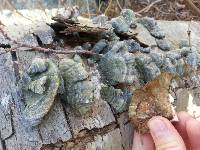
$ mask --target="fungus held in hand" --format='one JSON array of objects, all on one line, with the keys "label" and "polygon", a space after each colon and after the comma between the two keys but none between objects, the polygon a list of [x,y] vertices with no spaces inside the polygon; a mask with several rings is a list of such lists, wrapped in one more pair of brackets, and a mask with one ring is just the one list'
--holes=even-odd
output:
[{"label": "fungus held in hand", "polygon": [[131,121],[134,125],[134,127],[139,133],[143,134],[148,132],[147,122],[154,116],[162,116],[170,120],[174,119],[175,115],[175,112],[170,98],[169,89],[171,82],[173,78],[173,75],[168,73],[162,73],[155,79],[149,82],[143,87],[134,91],[133,96],[131,102],[129,106],[129,117]]}]

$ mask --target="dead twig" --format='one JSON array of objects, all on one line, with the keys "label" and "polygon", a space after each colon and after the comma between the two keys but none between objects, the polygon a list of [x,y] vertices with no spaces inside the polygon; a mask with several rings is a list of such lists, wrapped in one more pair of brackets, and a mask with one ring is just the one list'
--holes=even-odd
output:
[{"label": "dead twig", "polygon": [[7,0],[6,2],[9,7],[11,7],[11,9],[14,9],[17,14],[26,19],[33,22],[34,21],[29,18],[25,16],[20,12],[16,9],[16,8],[12,3],[10,0]]},{"label": "dead twig", "polygon": [[108,16],[108,14],[107,14],[110,9],[112,4],[112,0],[109,0],[109,2],[108,6],[105,11],[104,14],[104,15]]},{"label": "dead twig", "polygon": [[119,0],[115,0],[117,1],[117,4],[121,11],[123,9],[120,4]]},{"label": "dead twig", "polygon": [[153,2],[152,3],[141,10],[137,12],[139,14],[143,12],[148,12],[151,8],[152,6],[156,4],[161,2],[163,0],[157,0]]},{"label": "dead twig", "polygon": [[194,13],[199,16],[200,16],[200,8],[196,7],[192,1],[193,0],[185,0],[187,6],[191,8]]},{"label": "dead twig", "polygon": [[[5,49],[4,49],[5,51],[1,53],[0,54],[0,55],[10,52],[19,50],[28,51],[34,51],[32,50],[44,53],[48,53],[65,54],[70,54],[74,53],[75,54],[79,54],[94,55],[101,56],[101,54],[98,54],[90,51],[84,50],[70,50],[66,49],[62,50],[56,50],[48,48],[41,47],[37,46],[34,46],[18,42],[16,40],[12,40],[4,31],[1,27],[0,30],[0,31],[5,38],[10,41],[14,44],[18,46],[16,46],[11,48]],[[24,50],[19,48],[29,48],[31,49]]]},{"label": "dead twig", "polygon": [[188,36],[188,40],[190,48],[191,48],[191,32],[190,28],[191,24],[191,20],[188,24],[188,28],[187,32]]},{"label": "dead twig", "polygon": [[95,5],[96,10],[95,8],[96,11],[96,14],[99,14],[100,12],[99,5],[100,7],[100,1],[97,2],[96,0]]},{"label": "dead twig", "polygon": [[98,9],[100,13],[101,11],[101,4],[102,6],[101,0],[98,1],[99,4],[97,5],[99,6]]},{"label": "dead twig", "polygon": [[17,46],[12,48],[7,49],[6,48],[4,53],[3,51],[0,55],[10,52],[21,50],[20,48],[31,48],[29,49],[24,50],[22,49],[24,51],[36,51],[44,53],[49,53],[64,54],[79,54],[94,55],[101,56],[101,54],[98,54],[90,51],[84,50],[70,50],[66,49],[60,50],[56,50],[48,48],[38,47],[40,46],[34,46],[22,43],[17,43]]},{"label": "dead twig", "polygon": [[41,1],[37,1],[38,5],[39,6],[41,10],[43,10],[47,18],[48,18],[48,15]]},{"label": "dead twig", "polygon": [[152,5],[153,8],[157,10],[157,11],[163,13],[161,14],[165,14],[169,15],[170,13],[162,11],[160,8],[153,6]]},{"label": "dead twig", "polygon": [[82,16],[87,17],[91,16],[89,17],[93,16],[97,16],[99,14],[95,14],[91,13],[90,14],[82,12],[81,15]]},{"label": "dead twig", "polygon": [[86,0],[87,5],[86,3],[87,7],[87,11],[89,15],[89,20],[91,18],[90,13],[90,8],[88,0]]}]

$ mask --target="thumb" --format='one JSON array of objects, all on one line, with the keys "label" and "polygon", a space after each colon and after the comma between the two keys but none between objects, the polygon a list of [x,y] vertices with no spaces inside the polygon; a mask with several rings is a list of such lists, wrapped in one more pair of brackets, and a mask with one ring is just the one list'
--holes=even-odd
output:
[{"label": "thumb", "polygon": [[162,117],[153,117],[153,118],[149,120],[148,125],[149,129],[154,141],[156,148],[156,150],[186,150],[183,140],[180,135],[179,135],[177,131],[170,122],[170,121]]}]

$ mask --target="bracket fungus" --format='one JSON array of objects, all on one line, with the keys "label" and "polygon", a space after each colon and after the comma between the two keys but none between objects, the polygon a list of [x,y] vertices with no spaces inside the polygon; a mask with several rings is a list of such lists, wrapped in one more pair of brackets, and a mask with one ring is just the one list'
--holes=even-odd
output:
[{"label": "bracket fungus", "polygon": [[169,89],[171,82],[173,78],[173,75],[169,73],[163,73],[160,75],[155,79],[149,82],[143,87],[134,91],[132,99],[130,104],[128,114],[129,112],[129,117],[135,128],[139,133],[143,134],[148,132],[147,122],[154,116],[158,116],[159,115],[165,117],[170,120],[172,120],[175,116],[175,112],[173,106],[171,102],[171,97],[169,94]]},{"label": "bracket fungus", "polygon": [[[69,10],[61,9],[58,15],[52,18],[55,22],[50,25],[58,34],[63,34],[61,40],[63,40],[63,47],[68,44],[74,48],[73,52],[81,53],[82,58],[78,55],[66,54],[67,57],[57,60],[58,67],[52,60],[38,58],[34,59],[29,69],[23,75],[20,82],[25,101],[25,107],[23,111],[23,118],[33,126],[38,125],[46,114],[48,113],[54,101],[56,94],[59,93],[61,98],[76,114],[83,115],[92,111],[92,107],[95,101],[100,97],[107,102],[115,113],[120,113],[126,111],[130,102],[129,111],[130,120],[134,123],[136,129],[141,133],[146,133],[148,130],[146,123],[152,116],[159,115],[166,117],[170,120],[175,116],[170,101],[169,91],[170,83],[176,74],[180,76],[185,76],[187,64],[195,68],[199,67],[200,61],[200,55],[198,51],[183,43],[180,50],[175,50],[161,29],[156,21],[152,18],[145,17],[141,18],[136,18],[133,10],[123,9],[120,16],[109,20],[102,15],[91,20],[79,16],[78,8],[75,7]],[[95,68],[98,76],[91,73]],[[87,52],[92,52],[90,56],[83,55]],[[146,31],[140,35],[137,33]],[[152,40],[156,44],[150,44]],[[148,82],[145,86],[141,88],[146,82]],[[99,81],[96,82],[93,77]],[[98,88],[94,87],[98,84]]]},{"label": "bracket fungus", "polygon": [[128,48],[125,41],[120,41],[115,44],[110,51],[105,54],[101,59],[99,63],[99,67],[98,68],[102,77],[103,82],[108,84],[110,85],[114,85],[122,83],[132,84],[135,78],[133,69],[134,69],[135,58],[134,57],[131,53],[128,52]]},{"label": "bracket fungus", "polygon": [[22,112],[23,120],[29,125],[33,127],[39,125],[45,116],[50,110],[54,102],[56,96],[59,91],[60,86],[64,85],[62,91],[61,96],[67,104],[68,104],[77,112],[82,115],[92,110],[92,106],[94,98],[94,90],[95,88],[93,82],[88,80],[89,74],[86,70],[81,59],[77,54],[73,59],[68,58],[62,59],[59,63],[59,67],[55,64],[54,64],[52,60],[48,59],[35,58],[32,62],[30,67],[28,68],[27,72],[24,72],[20,81],[19,82],[19,86],[21,87],[25,105],[24,109]]},{"label": "bracket fungus", "polygon": [[60,79],[58,73],[58,69],[56,65],[54,64],[52,60],[48,59],[35,58],[32,63],[28,70],[23,74],[21,79],[19,83],[20,88],[21,87],[25,105],[24,109],[22,112],[23,120],[28,124],[32,126],[37,126],[42,120],[47,113],[48,113],[52,106],[54,102],[55,96],[57,95],[57,91],[60,84]]},{"label": "bracket fungus", "polygon": [[62,77],[64,81],[64,84],[65,90],[62,97],[66,103],[70,105],[77,113],[83,115],[92,110],[92,106],[94,99],[94,88],[95,90],[94,84],[90,81],[88,80],[89,74],[86,70],[86,69],[82,60],[78,55],[75,55],[73,59],[71,59],[67,58],[60,61],[59,65],[59,69]]},{"label": "bracket fungus", "polygon": [[123,91],[120,89],[115,89],[114,87],[110,86],[103,86],[101,90],[101,94],[102,98],[110,104],[116,113],[120,113],[127,110],[127,109],[131,95],[129,92]]}]

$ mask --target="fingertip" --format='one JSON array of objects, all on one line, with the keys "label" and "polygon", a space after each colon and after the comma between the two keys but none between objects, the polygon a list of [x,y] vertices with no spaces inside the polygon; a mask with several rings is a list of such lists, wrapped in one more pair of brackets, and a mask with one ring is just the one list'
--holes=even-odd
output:
[{"label": "fingertip", "polygon": [[161,148],[166,149],[174,148],[175,149],[185,149],[185,146],[183,141],[181,137],[178,133],[177,131],[168,119],[165,118],[160,116],[156,116],[158,117],[153,117],[153,118],[149,120],[148,125],[149,129],[154,141],[155,145],[157,149]]},{"label": "fingertip", "polygon": [[200,122],[194,119],[195,118],[190,118],[186,123],[186,128],[189,139],[190,144],[192,148],[192,149],[196,149],[200,148],[200,142],[199,144],[200,134]]},{"label": "fingertip", "polygon": [[162,135],[163,131],[169,132],[172,128],[173,130],[173,127],[170,122],[170,121],[165,118],[161,116],[154,116],[156,117],[152,117],[148,122],[148,126],[153,135],[158,133],[161,133]]},{"label": "fingertip", "polygon": [[[155,122],[155,121],[159,120],[163,122],[164,122],[164,123],[167,127],[169,130],[175,130],[175,129],[171,122],[167,119],[161,116],[154,116],[156,117],[152,117],[148,122],[148,126],[150,129],[150,126],[151,122]],[[157,124],[155,123],[154,123],[156,127],[158,124],[157,122]]]},{"label": "fingertip", "polygon": [[151,127],[152,122],[154,122],[158,120],[164,121],[167,125],[169,123],[166,123],[170,121],[169,120],[161,116],[155,116],[153,117],[149,120],[147,124],[150,129]]}]

